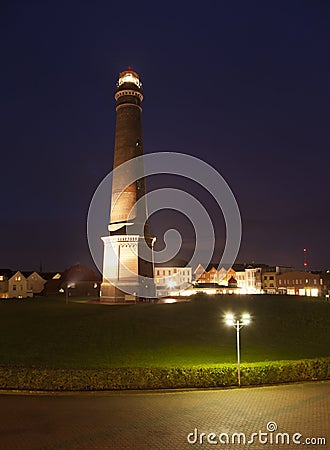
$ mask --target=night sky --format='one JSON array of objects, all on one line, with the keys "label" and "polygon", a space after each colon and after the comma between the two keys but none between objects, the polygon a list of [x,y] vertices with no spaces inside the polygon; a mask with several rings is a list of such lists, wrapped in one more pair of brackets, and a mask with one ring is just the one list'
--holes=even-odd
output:
[{"label": "night sky", "polygon": [[[1,96],[1,172],[0,267],[24,270],[37,270],[41,261],[43,270],[61,270],[78,262],[92,266],[86,238],[86,216],[92,196],[99,183],[112,168],[115,121],[115,102],[113,96],[118,74],[129,65],[139,73],[144,86],[143,119],[144,147],[146,153],[168,151],[183,152],[203,159],[219,171],[233,190],[240,208],[243,224],[243,239],[237,262],[255,262],[302,267],[304,246],[308,249],[308,268],[316,270],[330,267],[329,142],[330,97],[329,93],[330,3],[326,1],[275,1],[133,2],[25,1],[2,2],[0,10],[1,66],[0,76]],[[167,221],[154,217],[151,229],[161,243],[161,230],[172,221],[167,213]],[[158,180],[150,181],[150,189],[157,185]]]}]

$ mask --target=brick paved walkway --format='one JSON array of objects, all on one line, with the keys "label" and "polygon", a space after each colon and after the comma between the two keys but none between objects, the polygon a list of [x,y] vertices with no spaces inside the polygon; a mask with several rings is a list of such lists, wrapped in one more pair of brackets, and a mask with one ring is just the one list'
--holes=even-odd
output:
[{"label": "brick paved walkway", "polygon": [[[280,386],[226,390],[158,393],[129,393],[38,395],[0,394],[0,450],[80,449],[97,450],[105,449],[170,450],[195,448],[258,449],[299,449],[299,444],[282,445],[270,444],[271,435],[275,443],[276,433],[289,433],[291,441],[293,433],[301,433],[301,444],[308,438],[323,437],[327,439],[327,445],[303,445],[304,449],[330,449],[330,381]],[[219,434],[223,441],[234,433],[246,433],[246,440],[250,439],[251,433],[266,432],[267,423],[272,421],[277,424],[277,431],[267,433],[268,444],[259,443],[256,436],[253,444],[244,446],[237,443],[227,445],[219,442]],[[217,436],[210,435],[209,439],[218,444],[207,444],[207,436],[202,437],[204,444],[188,445],[187,435],[194,432],[194,428],[198,428],[198,441],[202,432],[207,434],[214,432]],[[196,439],[193,433],[190,437],[192,442]]]}]

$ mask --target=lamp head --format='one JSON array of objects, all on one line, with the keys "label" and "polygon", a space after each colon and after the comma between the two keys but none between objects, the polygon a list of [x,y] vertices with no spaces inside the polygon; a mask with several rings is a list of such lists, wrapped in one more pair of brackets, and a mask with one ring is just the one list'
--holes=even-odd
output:
[{"label": "lamp head", "polygon": [[227,325],[229,326],[233,326],[235,323],[235,319],[233,314],[229,313],[227,315],[226,313],[225,320]]},{"label": "lamp head", "polygon": [[242,321],[243,325],[249,325],[249,324],[251,320],[250,315],[248,313],[244,313],[242,316]]}]

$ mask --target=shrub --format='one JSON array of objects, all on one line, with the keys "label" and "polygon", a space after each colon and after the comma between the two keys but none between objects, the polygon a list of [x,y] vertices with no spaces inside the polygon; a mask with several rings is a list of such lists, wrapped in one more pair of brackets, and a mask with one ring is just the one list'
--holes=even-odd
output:
[{"label": "shrub", "polygon": [[[60,369],[44,368],[0,367],[0,389],[59,391],[75,391],[135,389],[165,389],[188,388],[217,388],[237,385],[237,369],[235,364],[212,367],[164,368],[155,367],[149,368],[138,367],[101,369]],[[275,361],[245,364],[241,365],[241,386],[285,383],[312,380],[322,380],[330,378],[330,358],[320,358],[291,361]]]}]

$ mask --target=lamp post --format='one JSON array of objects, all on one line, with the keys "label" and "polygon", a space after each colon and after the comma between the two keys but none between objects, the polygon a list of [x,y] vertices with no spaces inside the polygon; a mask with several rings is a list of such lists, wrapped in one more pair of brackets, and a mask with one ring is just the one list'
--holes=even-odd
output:
[{"label": "lamp post", "polygon": [[240,320],[235,318],[236,317],[232,314],[227,314],[225,320],[226,318],[226,323],[228,326],[232,326],[236,329],[237,345],[237,358],[238,380],[238,387],[241,387],[240,360],[240,331],[242,328],[250,323],[250,315],[246,313],[242,315]]},{"label": "lamp post", "polygon": [[65,302],[67,306],[68,303],[68,292],[69,286],[70,285],[66,284],[65,289]]}]

